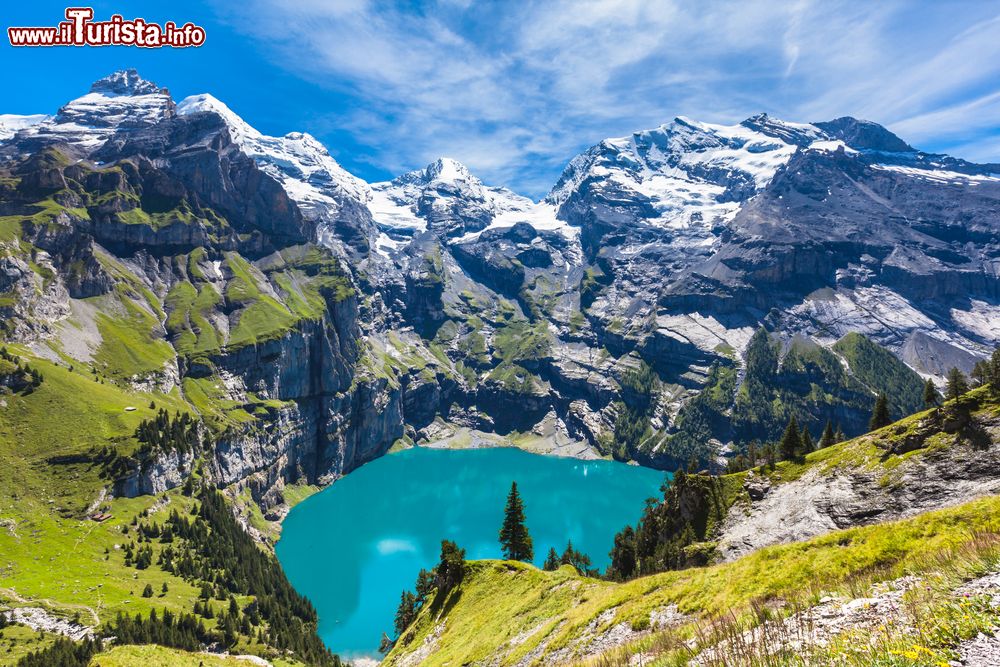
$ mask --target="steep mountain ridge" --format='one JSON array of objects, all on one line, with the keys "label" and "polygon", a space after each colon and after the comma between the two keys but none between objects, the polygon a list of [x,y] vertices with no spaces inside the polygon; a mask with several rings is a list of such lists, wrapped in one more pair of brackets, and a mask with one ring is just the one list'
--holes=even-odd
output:
[{"label": "steep mountain ridge", "polygon": [[[132,71],[112,74],[51,118],[23,124],[0,148],[12,176],[4,204],[13,233],[33,247],[8,281],[14,340],[32,340],[41,353],[52,338],[65,350],[67,322],[112,307],[106,302],[122,272],[137,278],[134,322],[155,322],[151,344],[172,361],[169,378],[220,376],[229,395],[284,401],[316,395],[283,391],[282,373],[245,382],[247,347],[273,346],[265,356],[281,366],[295,349],[314,347],[313,322],[327,322],[316,369],[339,368],[337,381],[292,382],[334,396],[363,380],[383,419],[374,419],[377,442],[351,446],[370,459],[400,437],[431,438],[435,419],[486,431],[542,433],[621,458],[670,467],[692,455],[710,464],[724,443],[769,436],[792,413],[815,428],[818,414],[841,422],[848,433],[862,431],[875,394],[889,387],[864,367],[869,357],[847,358],[832,346],[851,332],[864,334],[925,376],[940,378],[953,364],[966,369],[1000,339],[995,231],[1000,182],[996,168],[918,152],[877,124],[850,118],[811,124],[785,122],[761,114],[729,127],[680,118],[658,128],[602,142],[572,160],[547,198],[539,203],[483,182],[448,157],[384,183],[367,184],[346,172],[322,145],[306,133],[264,136],[211,95],[195,95],[175,105],[167,92]],[[762,324],[788,370],[775,374],[777,412],[740,402],[745,350]],[[314,435],[331,422],[354,428],[340,401],[322,403]],[[330,457],[309,454],[309,480],[342,470]],[[650,368],[657,377],[642,395],[629,388],[626,375]],[[270,486],[295,476],[287,462]],[[51,265],[52,281],[30,268]],[[100,331],[89,347],[107,345]]]},{"label": "steep mountain ridge", "polygon": [[[202,482],[223,488],[248,532],[264,543],[276,536],[275,522],[303,496],[396,447],[437,440],[512,443],[538,451],[609,457],[670,469],[693,463],[716,471],[756,440],[774,441],[792,416],[816,435],[828,419],[852,436],[866,431],[876,394],[886,394],[895,418],[920,408],[925,377],[940,381],[951,366],[968,369],[1000,340],[1000,167],[921,153],[876,124],[851,118],[801,125],[758,115],[730,127],[686,119],[597,145],[571,161],[550,195],[540,203],[485,183],[447,157],[385,183],[366,184],[348,172],[309,134],[263,135],[209,94],[174,102],[167,91],[130,71],[113,73],[49,117],[0,117],[0,426],[0,539],[13,564],[0,570],[4,603],[44,600],[67,617],[82,609],[107,629],[108,613],[212,607],[226,645],[272,656],[316,650],[315,619],[305,605],[289,635],[234,625],[251,619],[259,595],[245,581],[222,591],[217,563],[171,558],[174,539],[190,559],[196,534],[160,533],[175,508],[194,517]],[[723,506],[747,510],[693,547],[692,559],[718,551],[730,555],[826,530],[953,504],[995,487],[992,454],[972,457],[963,441],[940,457],[936,446],[963,431],[922,416],[895,437],[919,440],[917,453],[894,451],[872,468],[814,480],[822,464],[869,465],[879,445],[869,438],[810,456],[808,471],[785,464],[764,484],[727,475]],[[608,633],[644,642],[646,628],[674,619],[675,575],[665,575],[619,619],[612,603],[638,589],[585,582],[563,570],[543,615],[511,616],[502,636],[522,638],[498,649],[491,634],[469,644],[476,660],[502,653],[513,662],[604,647]],[[527,601],[544,588],[527,568],[486,565],[467,602],[495,605],[494,580],[515,581]],[[985,526],[992,503],[899,524],[909,535],[953,524],[954,516]],[[445,632],[426,617],[420,631],[432,648]],[[717,570],[725,576],[753,571],[763,556]],[[995,440],[995,409],[975,422]],[[67,588],[50,580],[53,567],[80,585]],[[921,475],[931,486],[915,497],[911,482]],[[842,546],[817,537],[820,554]],[[878,563],[884,544],[858,561]],[[881,539],[886,532],[877,526],[857,535]],[[906,553],[928,553],[914,536]],[[139,584],[164,595],[136,597]]]},{"label": "steep mountain ridge", "polygon": [[[280,493],[284,481],[331,479],[384,452],[402,433],[398,391],[390,391],[385,380],[355,372],[362,349],[357,295],[342,264],[317,241],[316,222],[288,195],[282,184],[234,141],[232,127],[217,114],[173,112],[173,104],[163,92],[129,74],[96,86],[92,95],[113,94],[115,109],[125,109],[120,126],[99,127],[102,139],[63,143],[64,113],[54,119],[59,131],[23,129],[5,147],[11,177],[4,181],[3,307],[8,339],[32,344],[34,354],[90,368],[95,375],[134,390],[180,391],[214,430],[215,445],[206,469],[223,485],[251,480],[257,502],[267,509],[283,503]],[[183,483],[188,462],[168,451],[131,464],[113,486],[117,494],[151,493]],[[156,123],[144,122],[151,95],[167,113]]]}]

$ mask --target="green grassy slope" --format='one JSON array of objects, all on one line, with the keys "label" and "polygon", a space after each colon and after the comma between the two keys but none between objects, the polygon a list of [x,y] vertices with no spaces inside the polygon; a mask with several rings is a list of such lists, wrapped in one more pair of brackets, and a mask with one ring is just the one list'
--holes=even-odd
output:
[{"label": "green grassy slope", "polygon": [[500,665],[514,664],[543,645],[545,654],[568,647],[587,633],[588,628],[606,629],[623,622],[638,631],[650,627],[650,614],[673,604],[694,620],[726,613],[749,614],[751,604],[786,599],[817,601],[822,593],[848,585],[852,578],[867,574],[885,580],[939,565],[941,555],[975,539],[978,533],[1000,534],[1000,498],[992,497],[904,521],[834,532],[805,542],[766,548],[732,563],[664,573],[617,584],[579,577],[569,566],[551,574],[522,563],[478,560],[469,564],[466,580],[448,599],[426,607],[384,664],[388,666],[403,664],[406,655],[430,640],[436,648],[420,665],[454,665],[485,661],[500,656]]},{"label": "green grassy slope", "polygon": [[[467,664],[498,659],[501,665],[514,664],[526,656],[542,657],[573,646],[584,637],[622,623],[637,631],[650,628],[650,614],[673,604],[693,622],[726,614],[747,615],[755,605],[780,606],[779,602],[815,603],[825,592],[848,586],[859,577],[881,580],[940,567],[955,551],[988,535],[1000,539],[1000,497],[987,497],[953,508],[927,513],[911,519],[837,531],[802,542],[768,547],[729,563],[656,574],[619,584],[581,577],[567,566],[552,574],[522,563],[483,561],[470,562],[466,581],[447,599],[429,604],[387,658],[386,666],[398,665],[427,641],[435,647],[421,665]],[[924,448],[898,455],[887,453],[887,446],[912,434],[928,413],[919,413],[876,432],[810,454],[803,463],[781,462],[769,474],[776,485],[797,479],[810,469],[825,474],[838,469],[882,471],[888,475],[909,457],[926,455],[956,444],[956,436],[943,433],[928,438]],[[719,477],[720,495],[730,506],[746,498],[741,484],[745,473]],[[1000,416],[1000,405],[980,389],[968,395],[979,417]]]},{"label": "green grassy slope", "polygon": [[[159,409],[193,413],[194,407],[183,400],[176,388],[169,394],[130,391],[101,374],[31,356],[22,348],[8,346],[8,351],[25,359],[45,378],[32,392],[0,393],[0,607],[41,607],[54,616],[70,619],[78,615],[81,623],[97,627],[112,621],[118,613],[148,615],[151,610],[190,614],[201,593],[201,582],[176,576],[157,564],[157,558],[167,547],[179,548],[178,539],[169,544],[157,539],[140,542],[133,522],[164,524],[172,511],[188,517],[197,500],[176,489],[158,496],[105,499],[101,492],[112,481],[102,474],[107,460],[101,453],[106,448],[127,456],[140,447],[134,433],[141,420],[153,418]],[[12,664],[26,652],[41,649],[53,639],[21,627],[9,627],[0,632],[0,664]],[[152,566],[142,569],[126,562],[124,547],[131,542],[153,550]],[[252,637],[240,637],[237,652],[273,653]],[[209,630],[216,625],[219,612],[227,607],[227,599],[212,599],[216,619],[203,619]],[[98,524],[89,517],[95,511],[110,513],[111,518]],[[241,608],[253,602],[251,596],[236,594]],[[231,415],[207,397],[204,403],[222,414]],[[151,598],[142,596],[147,585],[154,592]]]},{"label": "green grassy slope", "polygon": [[[161,512],[188,507],[191,501],[175,492],[163,499],[145,497],[98,502],[99,490],[108,482],[100,477],[100,465],[90,460],[95,450],[109,444],[125,454],[139,446],[132,435],[139,422],[156,414],[149,403],[172,410],[186,410],[186,405],[175,395],[129,392],[111,383],[100,383],[92,374],[32,357],[31,365],[41,371],[45,381],[30,395],[8,394],[0,397],[6,405],[0,411],[0,603],[15,606],[41,606],[68,618],[80,612],[83,622],[90,625],[109,620],[119,611],[146,613],[152,608],[189,611],[199,591],[184,581],[153,567],[142,571],[125,566],[117,546],[129,541],[123,530],[135,515],[167,499],[169,503]],[[104,524],[89,520],[86,509],[96,507],[113,515]],[[158,593],[152,598],[140,597],[147,583]],[[168,593],[159,596],[163,584],[168,583]],[[4,636],[12,639],[12,629],[6,629]]]}]

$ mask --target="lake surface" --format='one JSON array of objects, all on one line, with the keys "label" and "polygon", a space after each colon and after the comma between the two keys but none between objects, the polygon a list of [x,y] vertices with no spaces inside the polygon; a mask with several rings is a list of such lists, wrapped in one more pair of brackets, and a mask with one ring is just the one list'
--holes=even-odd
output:
[{"label": "lake surface", "polygon": [[660,495],[663,472],[609,461],[585,461],[536,455],[509,448],[462,450],[415,448],[385,456],[362,467],[295,507],[286,518],[276,552],[292,585],[311,600],[319,614],[319,635],[332,650],[348,658],[375,657],[382,632],[392,635],[393,617],[403,588],[412,590],[418,570],[436,565],[442,539],[451,539],[467,550],[468,559],[502,557],[497,539],[511,482],[516,480],[524,502],[528,528],[534,540],[535,563],[540,566],[551,546],[561,553],[568,539],[604,570],[616,531],[640,518],[645,498]]}]

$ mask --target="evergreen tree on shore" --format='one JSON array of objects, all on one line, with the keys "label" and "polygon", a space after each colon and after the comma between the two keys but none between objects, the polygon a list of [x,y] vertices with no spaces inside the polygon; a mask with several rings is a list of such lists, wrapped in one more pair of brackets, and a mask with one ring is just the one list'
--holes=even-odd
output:
[{"label": "evergreen tree on shore", "polygon": [[626,525],[624,529],[617,534],[614,539],[614,545],[610,554],[611,563],[608,573],[608,578],[615,580],[626,580],[632,578],[637,572],[636,536],[634,528],[630,525]]},{"label": "evergreen tree on shore", "polygon": [[445,595],[460,584],[464,578],[465,570],[465,549],[459,548],[456,543],[448,540],[442,540],[440,561],[435,570],[435,584],[440,594]]},{"label": "evergreen tree on shore", "polygon": [[512,484],[507,500],[504,519],[499,535],[499,539],[505,559],[512,560],[531,561],[533,557],[533,543],[526,526],[525,519],[524,506],[515,480]]},{"label": "evergreen tree on shore", "polygon": [[585,554],[573,547],[572,542],[568,541],[567,545],[559,561],[561,565],[570,564],[580,573],[584,575],[591,575],[596,573],[592,568],[592,560]]},{"label": "evergreen tree on shore", "polygon": [[401,636],[409,626],[416,618],[418,609],[417,598],[414,594],[409,591],[404,590],[401,594],[400,602],[397,608],[394,620],[394,628],[397,637]]}]

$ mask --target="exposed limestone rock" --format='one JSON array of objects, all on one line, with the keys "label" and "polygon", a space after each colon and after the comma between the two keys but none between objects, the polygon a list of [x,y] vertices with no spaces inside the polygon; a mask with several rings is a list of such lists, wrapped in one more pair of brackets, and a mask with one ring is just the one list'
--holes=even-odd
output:
[{"label": "exposed limestone rock", "polygon": [[[931,447],[921,455],[903,459],[893,470],[875,473],[864,465],[849,466],[843,469],[823,470],[820,465],[807,471],[801,478],[776,485],[761,498],[746,504],[738,503],[731,508],[720,531],[718,551],[727,562],[764,546],[803,540],[836,529],[910,517],[923,512],[959,504],[980,496],[1000,492],[1000,449],[995,443],[1000,441],[1000,419],[993,417],[977,417],[974,426],[993,444],[984,449],[966,440],[957,440],[944,431],[940,447]],[[915,432],[927,434],[928,425],[918,424]],[[955,423],[953,433],[961,430]]]}]

